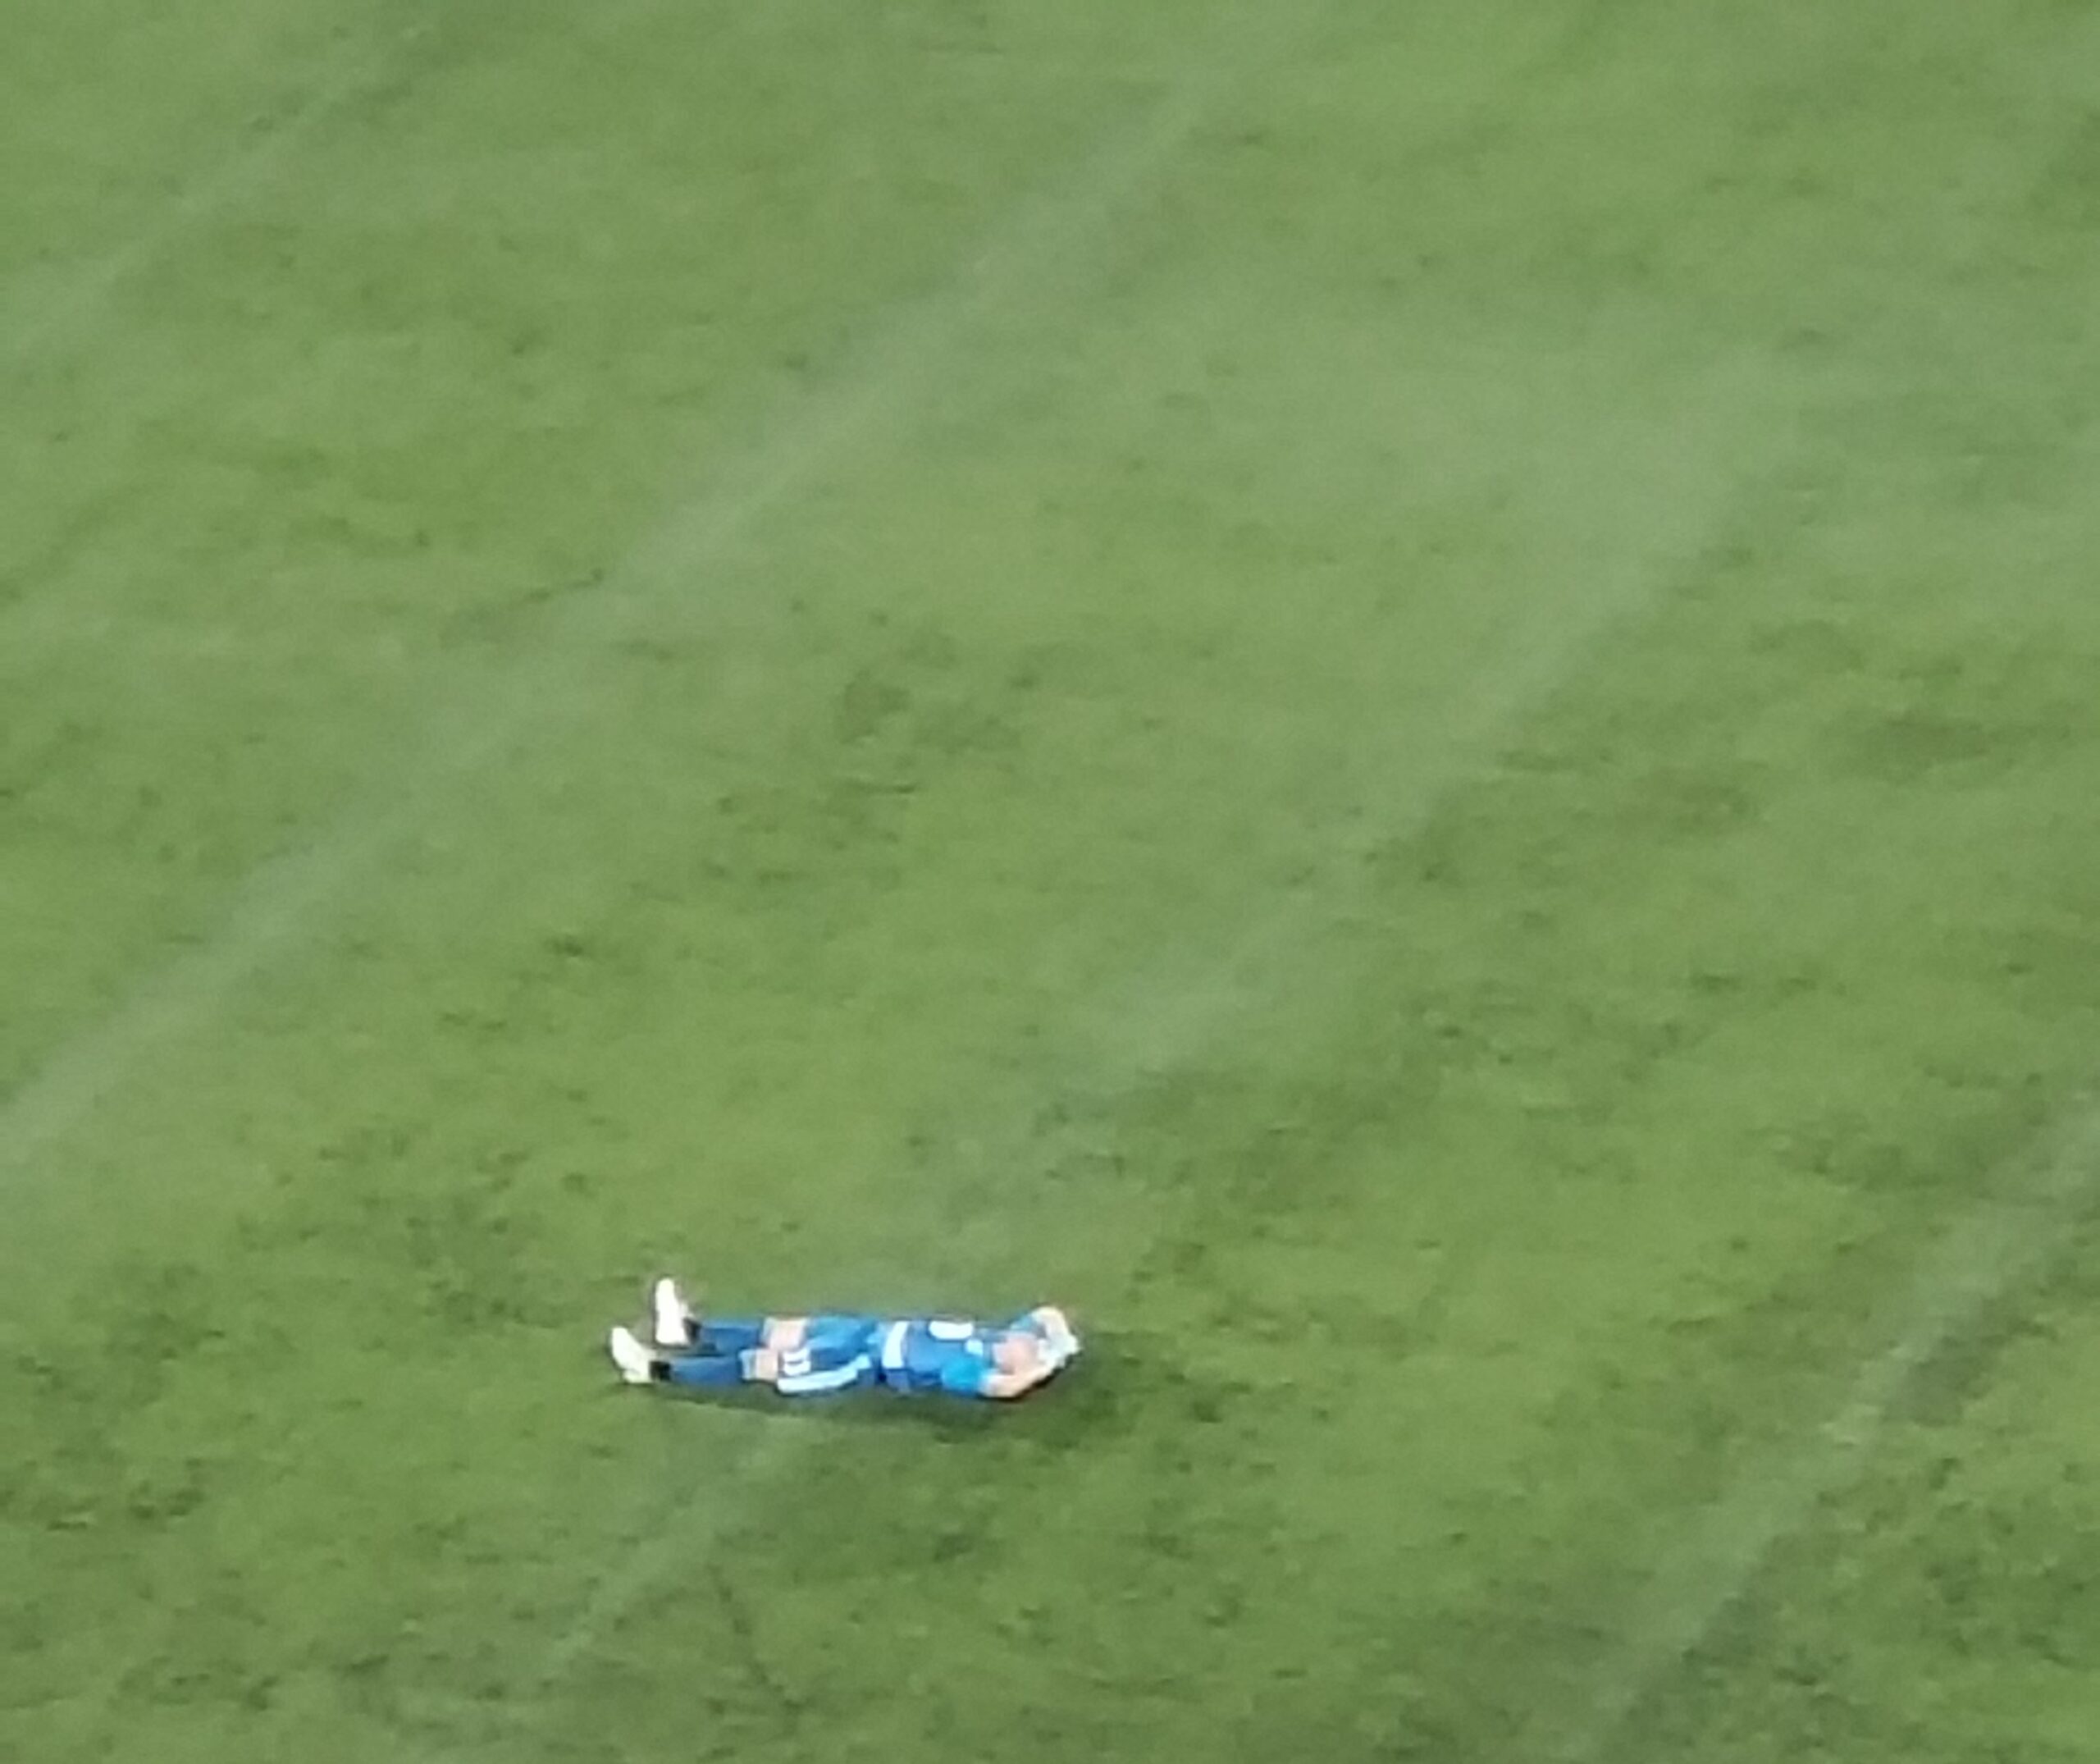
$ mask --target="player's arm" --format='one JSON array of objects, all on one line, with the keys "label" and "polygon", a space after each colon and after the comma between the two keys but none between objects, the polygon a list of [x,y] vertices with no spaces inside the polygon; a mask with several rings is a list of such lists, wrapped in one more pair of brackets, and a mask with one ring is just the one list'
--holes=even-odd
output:
[{"label": "player's arm", "polygon": [[997,1401],[1010,1401],[1023,1396],[1052,1375],[1061,1362],[1039,1348],[1020,1365],[1006,1369],[994,1364],[960,1364],[943,1372],[943,1387],[951,1393]]},{"label": "player's arm", "polygon": [[1007,1373],[993,1370],[984,1373],[979,1382],[975,1394],[991,1400],[1008,1401],[1018,1398],[1042,1382],[1048,1373],[1039,1368],[1031,1371]]}]

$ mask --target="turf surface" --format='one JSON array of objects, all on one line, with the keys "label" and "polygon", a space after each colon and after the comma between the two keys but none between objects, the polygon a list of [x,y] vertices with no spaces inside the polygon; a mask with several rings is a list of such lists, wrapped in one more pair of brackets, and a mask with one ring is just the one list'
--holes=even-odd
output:
[{"label": "turf surface", "polygon": [[[2093,1415],[2100,869],[2100,17],[2066,0],[1886,0],[1701,9],[1645,0],[12,0],[0,95],[0,1758],[204,1761],[906,1760],[2073,1761],[2100,1731],[2100,1435]],[[610,1387],[598,1341],[664,1264],[726,1306],[1071,1304],[1097,1345],[1071,1381],[1017,1411],[658,1403]]]}]

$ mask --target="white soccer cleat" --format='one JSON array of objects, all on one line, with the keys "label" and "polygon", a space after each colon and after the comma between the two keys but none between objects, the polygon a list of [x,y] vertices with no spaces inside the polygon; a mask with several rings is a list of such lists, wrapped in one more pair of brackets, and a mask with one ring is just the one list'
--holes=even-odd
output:
[{"label": "white soccer cleat", "polygon": [[656,1280],[652,1289],[655,1341],[660,1347],[683,1348],[692,1345],[692,1313],[674,1280],[667,1276]]},{"label": "white soccer cleat", "polygon": [[615,1326],[610,1332],[608,1340],[608,1350],[623,1381],[635,1385],[651,1382],[654,1358],[633,1332],[624,1326]]}]

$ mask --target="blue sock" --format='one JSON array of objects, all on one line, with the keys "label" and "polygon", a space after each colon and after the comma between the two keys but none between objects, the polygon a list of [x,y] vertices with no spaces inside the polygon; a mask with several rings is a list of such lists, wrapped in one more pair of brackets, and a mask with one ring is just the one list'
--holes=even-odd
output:
[{"label": "blue sock", "polygon": [[738,1354],[762,1346],[765,1326],[763,1318],[705,1318],[699,1321],[694,1346],[701,1351],[711,1354]]},{"label": "blue sock", "polygon": [[670,1355],[662,1361],[662,1379],[666,1382],[683,1386],[711,1387],[734,1387],[745,1382],[744,1360],[741,1354],[695,1354]]}]

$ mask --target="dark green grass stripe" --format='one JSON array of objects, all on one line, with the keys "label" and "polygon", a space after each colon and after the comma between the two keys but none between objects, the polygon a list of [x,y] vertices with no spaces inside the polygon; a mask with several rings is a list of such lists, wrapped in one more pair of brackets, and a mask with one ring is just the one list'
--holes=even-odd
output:
[{"label": "dark green grass stripe", "polygon": [[[809,474],[872,441],[878,419],[893,417],[931,376],[982,308],[1034,291],[1053,267],[1066,267],[1098,227],[1116,224],[1123,201],[1180,149],[1218,80],[1230,80],[1247,48],[1228,30],[1192,61],[1197,74],[1084,162],[1076,176],[1031,199],[972,252],[958,279],[888,322],[863,353],[809,394],[774,412],[748,450],[639,539],[616,567],[556,603],[539,633],[519,638],[504,664],[484,677],[454,678],[445,701],[386,765],[379,795],[355,804],[331,826],[244,878],[218,930],[143,984],[97,1027],[60,1049],[10,1098],[0,1118],[0,1168],[17,1173],[164,1039],[185,1035],[257,966],[304,934],[308,925],[528,729],[539,732],[601,688],[604,642],[645,615],[654,599],[690,595],[694,578],[756,519],[803,488]],[[1235,27],[1271,16],[1258,8],[1232,19]]]}]

